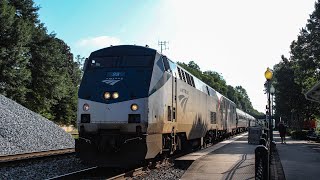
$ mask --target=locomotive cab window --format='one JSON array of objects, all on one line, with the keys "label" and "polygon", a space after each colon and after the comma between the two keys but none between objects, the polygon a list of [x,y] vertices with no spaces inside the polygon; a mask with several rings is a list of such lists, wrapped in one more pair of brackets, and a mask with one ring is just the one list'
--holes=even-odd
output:
[{"label": "locomotive cab window", "polygon": [[168,60],[164,55],[162,58],[165,70],[165,71],[170,72],[171,72],[170,66]]},{"label": "locomotive cab window", "polygon": [[91,58],[90,68],[117,68],[136,67],[152,67],[153,61],[153,57],[151,56],[111,56],[107,57],[95,57]]}]

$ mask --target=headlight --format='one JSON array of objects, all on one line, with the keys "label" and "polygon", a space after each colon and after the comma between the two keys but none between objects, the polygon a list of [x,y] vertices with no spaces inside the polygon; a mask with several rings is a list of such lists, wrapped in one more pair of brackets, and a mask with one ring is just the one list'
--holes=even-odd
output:
[{"label": "headlight", "polygon": [[114,92],[112,95],[112,96],[113,99],[117,99],[119,97],[119,93],[118,92]]},{"label": "headlight", "polygon": [[89,105],[85,103],[83,106],[83,110],[86,111],[90,110],[89,109]]},{"label": "headlight", "polygon": [[109,92],[105,92],[104,95],[105,100],[106,99],[110,99],[111,95]]},{"label": "headlight", "polygon": [[131,106],[131,110],[134,111],[138,110],[138,108],[139,108],[137,104],[132,104]]}]

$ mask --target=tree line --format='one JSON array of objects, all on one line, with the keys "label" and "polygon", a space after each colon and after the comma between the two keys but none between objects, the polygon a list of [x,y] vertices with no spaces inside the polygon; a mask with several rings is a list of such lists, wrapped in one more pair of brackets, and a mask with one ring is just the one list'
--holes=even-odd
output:
[{"label": "tree line", "polygon": [[302,129],[304,121],[311,120],[317,118],[319,119],[320,111],[319,103],[317,103],[307,100],[304,95],[306,92],[320,80],[320,5],[318,0],[315,4],[315,9],[312,13],[307,21],[306,26],[301,29],[297,39],[292,42],[290,46],[290,57],[281,56],[280,62],[274,66],[274,78],[273,82],[275,89],[275,114],[278,120],[280,118],[289,124],[288,125],[295,129]]},{"label": "tree line", "polygon": [[75,123],[77,106],[77,91],[81,76],[81,72],[79,67],[79,63],[73,61],[73,56],[68,45],[62,40],[56,37],[55,33],[48,33],[46,27],[39,21],[38,14],[39,7],[35,6],[33,0],[0,0],[0,93],[51,120],[61,124],[71,124]]},{"label": "tree line", "polygon": [[211,70],[202,72],[200,68],[194,61],[190,61],[188,64],[181,62],[177,63],[195,76],[202,81],[220,93],[225,96],[236,104],[237,108],[242,109],[243,111],[248,113],[256,117],[263,115],[263,113],[261,113],[254,109],[250,100],[249,96],[248,96],[246,91],[242,86],[238,86],[234,87],[230,85],[227,85],[226,81],[224,79],[219,73],[212,71]]}]

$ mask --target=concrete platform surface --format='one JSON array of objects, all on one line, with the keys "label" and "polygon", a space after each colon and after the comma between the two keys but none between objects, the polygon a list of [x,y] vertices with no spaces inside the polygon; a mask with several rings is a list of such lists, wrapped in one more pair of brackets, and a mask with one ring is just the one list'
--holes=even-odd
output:
[{"label": "concrete platform surface", "polygon": [[320,180],[320,144],[309,141],[298,140],[294,140],[289,137],[286,138],[286,144],[281,144],[281,140],[278,132],[274,131],[274,139],[276,142],[277,148],[285,175],[286,180]]},{"label": "concrete platform surface", "polygon": [[178,158],[174,161],[194,161],[222,147],[234,141],[247,135],[247,133],[243,133],[245,134],[239,135],[228,140],[223,141],[216,144],[207,148],[203,149],[193,153],[188,154],[184,156]]},{"label": "concrete platform surface", "polygon": [[217,179],[230,180],[235,180],[254,179],[255,174],[254,170],[255,166],[255,162],[254,151],[257,145],[248,144],[248,137],[247,133],[233,139],[228,142],[223,142],[223,146],[219,145],[214,148],[214,146],[209,150],[212,150],[205,155],[200,157],[194,161],[184,174],[181,179],[186,180],[193,180],[197,179],[202,180],[213,180]]}]

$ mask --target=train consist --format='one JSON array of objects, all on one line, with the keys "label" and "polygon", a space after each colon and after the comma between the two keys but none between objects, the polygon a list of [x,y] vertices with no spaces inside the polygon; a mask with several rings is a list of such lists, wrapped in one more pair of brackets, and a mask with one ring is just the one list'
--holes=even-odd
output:
[{"label": "train consist", "polygon": [[79,90],[78,108],[77,117],[79,133],[79,139],[76,143],[76,151],[81,159],[87,162],[101,166],[126,166],[163,155],[190,148],[198,148],[204,145],[245,130],[255,124],[255,118],[237,108],[234,103],[201,81],[177,64],[155,50],[147,47],[127,45],[109,47],[92,52],[85,64],[85,70]]}]

